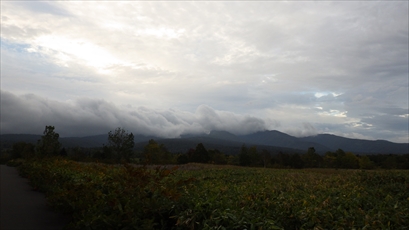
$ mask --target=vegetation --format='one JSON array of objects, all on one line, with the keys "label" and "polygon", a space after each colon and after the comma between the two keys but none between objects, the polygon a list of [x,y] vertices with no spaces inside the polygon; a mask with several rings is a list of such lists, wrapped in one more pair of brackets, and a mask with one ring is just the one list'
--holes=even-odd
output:
[{"label": "vegetation", "polygon": [[[0,161],[8,161],[8,165],[19,166],[20,174],[28,178],[34,189],[45,192],[50,205],[60,211],[72,216],[72,221],[66,229],[408,229],[409,223],[409,171],[399,170],[366,170],[370,169],[409,169],[409,155],[372,155],[360,156],[340,149],[321,155],[317,154],[314,148],[308,148],[305,154],[293,154],[285,153],[271,154],[265,149],[259,151],[256,146],[243,145],[237,155],[227,155],[216,149],[206,149],[202,143],[184,153],[170,153],[164,145],[150,139],[142,152],[134,152],[134,135],[119,127],[108,135],[108,145],[94,149],[74,148],[62,150],[53,126],[46,126],[43,136],[36,146],[22,142],[14,144],[8,156]],[[180,164],[180,169],[169,165]],[[132,165],[128,162],[145,164]],[[98,161],[116,164],[103,164]],[[166,166],[149,166],[153,164]]]},{"label": "vegetation", "polygon": [[271,154],[266,150],[259,151],[255,145],[248,148],[245,144],[241,147],[240,152],[236,155],[226,155],[217,150],[206,150],[201,143],[194,149],[190,149],[187,153],[178,155],[177,162],[180,164],[185,164],[191,162],[218,164],[230,164],[251,167],[289,168],[301,169],[302,168],[325,168],[348,169],[374,169],[378,168],[389,169],[409,169],[409,154],[393,155],[395,154],[383,155],[356,155],[350,152],[344,152],[341,148],[334,152],[328,152],[323,155],[317,154],[313,147],[309,148],[305,154],[301,154],[295,153],[293,154],[281,152],[277,154]]},{"label": "vegetation", "polygon": [[[54,126],[46,126],[44,134],[35,146],[29,143],[19,142],[14,144],[10,150],[2,151],[0,158],[0,163],[5,163],[11,160],[21,158],[30,158],[36,156],[44,157],[61,155],[73,160],[89,162],[95,161],[107,163],[132,163],[161,165],[170,164],[205,163],[222,165],[226,164],[253,167],[276,168],[325,168],[348,169],[409,169],[409,154],[399,154],[357,155],[350,152],[344,152],[341,148],[334,152],[328,152],[323,155],[318,154],[313,147],[308,148],[305,154],[282,152],[274,154],[265,149],[258,150],[256,146],[247,147],[244,143],[236,155],[228,155],[216,149],[208,149],[200,142],[195,149],[191,148],[185,153],[170,153],[165,146],[153,140],[149,140],[145,146],[143,151],[139,152],[134,150],[134,135],[126,131],[122,128],[118,128],[108,133],[108,145],[98,148],[75,148],[61,149],[61,145],[58,140],[59,134],[54,131]],[[8,164],[15,164],[11,162]]]},{"label": "vegetation", "polygon": [[125,165],[111,165],[96,163],[84,164],[60,158],[48,158],[48,159],[25,161],[20,167],[21,174],[27,177],[35,188],[46,193],[50,204],[59,210],[71,215],[73,219],[67,229],[406,229],[409,224],[409,171],[369,171],[322,169],[294,170],[215,166],[197,170],[182,170]]},{"label": "vegetation", "polygon": [[[118,128],[108,133],[108,145],[98,148],[89,149],[76,147],[77,148],[61,149],[61,145],[58,140],[59,134],[54,131],[54,126],[46,126],[44,134],[34,147],[31,143],[18,142],[14,144],[11,150],[3,150],[0,159],[0,163],[5,163],[11,160],[21,158],[30,158],[36,156],[40,156],[44,157],[61,155],[77,161],[115,163],[121,163],[126,162],[152,164],[185,164],[191,162],[217,164],[221,165],[226,164],[255,167],[286,168],[315,168],[372,169],[380,168],[391,169],[409,169],[409,154],[393,155],[395,154],[365,155],[356,155],[350,152],[345,152],[341,149],[321,155],[316,153],[313,147],[309,148],[305,154],[280,152],[277,154],[271,154],[267,149],[258,150],[256,146],[247,147],[244,143],[237,155],[228,155],[216,149],[206,149],[202,143],[184,153],[170,153],[165,146],[156,142],[155,140],[149,140],[142,153],[134,150],[134,135],[126,131],[122,128]],[[12,162],[8,164],[16,164]]]},{"label": "vegetation", "polygon": [[171,153],[169,153],[163,144],[159,145],[156,141],[152,140],[149,140],[148,144],[144,147],[143,158],[142,156],[143,160],[146,164],[173,164],[174,162],[174,158]]},{"label": "vegetation", "polygon": [[46,126],[44,131],[43,134],[44,134],[38,142],[36,148],[36,152],[41,155],[44,156],[55,156],[59,154],[61,146],[60,142],[58,141],[59,137],[59,134],[54,131],[55,127],[53,126]]},{"label": "vegetation", "polygon": [[108,152],[107,153],[106,155],[115,159],[118,161],[124,161],[129,162],[132,156],[134,144],[134,135],[121,128],[117,128],[114,132],[110,131],[108,134],[108,146],[105,146],[104,151]]},{"label": "vegetation", "polygon": [[28,143],[23,142],[19,142],[15,144],[14,144],[11,153],[12,151],[12,157],[15,158],[30,158],[34,156],[35,152],[35,145]]}]

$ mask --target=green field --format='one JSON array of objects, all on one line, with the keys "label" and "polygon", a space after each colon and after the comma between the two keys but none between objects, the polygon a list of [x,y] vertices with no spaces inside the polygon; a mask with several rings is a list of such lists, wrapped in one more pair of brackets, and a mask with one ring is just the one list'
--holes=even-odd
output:
[{"label": "green field", "polygon": [[46,192],[50,205],[63,212],[72,215],[73,219],[67,229],[408,229],[409,223],[409,171],[398,170],[378,171],[315,169],[296,170],[251,168],[189,164],[177,169],[156,168],[128,165],[111,165],[92,163],[81,163],[59,158],[25,161],[19,168],[22,175],[28,178],[35,189]]}]

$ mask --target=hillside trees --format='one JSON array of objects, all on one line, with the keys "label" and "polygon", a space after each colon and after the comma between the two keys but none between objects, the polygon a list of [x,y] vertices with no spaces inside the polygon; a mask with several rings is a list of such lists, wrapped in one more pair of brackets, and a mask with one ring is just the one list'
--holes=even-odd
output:
[{"label": "hillside trees", "polygon": [[366,169],[371,169],[375,168],[375,163],[367,156],[358,156],[350,152],[345,152],[341,149],[339,149],[334,152],[330,152],[330,151],[326,153],[325,154],[323,158],[324,163],[324,167],[329,168],[334,168],[355,169],[359,169],[357,168]]},{"label": "hillside trees", "polygon": [[196,148],[191,157],[191,162],[204,163],[208,163],[210,161],[210,157],[208,152],[202,143],[199,143],[196,147]]},{"label": "hillside trees", "polygon": [[174,163],[173,157],[171,153],[167,150],[163,144],[159,144],[155,141],[152,139],[150,140],[149,140],[148,144],[144,146],[144,152],[143,150],[145,161],[146,163],[151,164],[170,164]]},{"label": "hillside trees", "polygon": [[[159,144],[153,140],[149,140],[148,144],[144,147],[143,151],[138,150],[137,152],[144,155],[138,155],[148,163],[153,164],[171,164],[176,163],[183,164],[191,162],[218,164],[226,164],[259,167],[290,168],[328,168],[351,169],[374,169],[378,168],[393,169],[409,169],[409,154],[396,155],[396,154],[359,155],[339,149],[333,152],[329,151],[323,156],[316,153],[313,147],[309,148],[304,154],[300,154],[298,150],[293,152],[286,150],[280,151],[276,153],[278,150],[270,154],[269,150],[263,149],[260,153],[257,149],[258,146],[247,147],[244,143],[239,150],[236,146],[233,155],[227,155],[216,149],[206,149],[203,143],[199,143],[194,150],[193,147],[185,153],[172,153],[167,150],[163,144]],[[121,128],[118,128],[108,133],[108,145],[92,150],[67,148],[67,151],[60,151],[62,146],[59,140],[59,134],[55,132],[55,126],[46,126],[42,136],[35,146],[29,143],[16,143],[9,149],[7,149],[7,158],[25,158],[36,155],[41,156],[50,156],[63,155],[64,152],[73,159],[80,160],[92,160],[92,157],[97,160],[107,160],[108,163],[114,163],[122,161],[130,162],[134,152],[134,135]]]},{"label": "hillside trees", "polygon": [[285,168],[290,167],[291,165],[291,155],[287,153],[281,151],[273,157],[271,161],[273,163],[274,167]]},{"label": "hillside trees", "polygon": [[14,144],[13,144],[11,153],[13,158],[29,158],[33,156],[34,156],[35,152],[35,145],[34,145],[30,143],[22,142],[18,142]]},{"label": "hillside trees", "polygon": [[245,144],[243,144],[238,155],[239,161],[239,165],[244,166],[251,166],[258,167],[262,166],[265,167],[271,163],[272,162],[272,158],[269,152],[265,149],[263,149],[260,153],[257,149],[257,146],[252,146],[248,149]]},{"label": "hillside trees", "polygon": [[227,164],[227,156],[218,150],[216,149],[212,149],[208,150],[210,161],[215,164]]},{"label": "hillside trees", "polygon": [[177,163],[180,164],[185,164],[189,163],[189,158],[187,154],[180,154],[177,158]]},{"label": "hillside trees", "polygon": [[261,153],[261,158],[263,165],[264,168],[269,165],[269,164],[271,160],[271,156],[269,152],[270,151],[268,151],[265,149],[263,149]]},{"label": "hillside trees", "polygon": [[368,156],[361,156],[359,159],[359,168],[362,169],[374,169],[375,167],[375,166],[374,162],[371,161]]},{"label": "hillside trees", "polygon": [[106,155],[110,155],[116,160],[129,162],[131,158],[133,153],[134,141],[134,135],[121,128],[117,127],[114,131],[110,131],[108,134],[108,146],[104,146],[104,152],[105,152],[109,153]]},{"label": "hillside trees", "polygon": [[262,165],[261,154],[259,154],[259,153],[256,146],[253,146],[248,149],[248,153],[250,158],[250,165],[253,166],[260,166]]},{"label": "hillside trees", "polygon": [[314,147],[310,147],[307,152],[306,154],[302,155],[302,159],[304,162],[304,167],[313,168],[317,168],[322,167],[323,159],[319,154],[317,154]]},{"label": "hillside trees", "polygon": [[240,166],[249,166],[251,162],[250,163],[251,158],[250,160],[250,154],[248,153],[248,149],[245,144],[243,144],[240,150],[239,157],[239,162]]},{"label": "hillside trees", "polygon": [[342,168],[357,169],[359,168],[359,158],[354,154],[350,152],[346,152],[345,156],[341,158],[341,164]]},{"label": "hillside trees", "polygon": [[333,152],[329,151],[327,152],[326,152],[323,158],[324,164],[326,168],[335,168],[336,166],[336,162],[337,154]]},{"label": "hillside trees", "polygon": [[300,169],[304,167],[304,161],[302,160],[300,155],[296,153],[290,156],[290,167],[293,168]]},{"label": "hillside trees", "polygon": [[368,155],[368,157],[376,166],[377,167],[389,169],[409,169],[409,154],[400,155],[392,154],[378,154],[374,155]]},{"label": "hillside trees", "polygon": [[179,154],[176,159],[177,163],[180,164],[185,164],[190,162],[201,163],[207,163],[223,165],[224,164],[232,164],[229,161],[232,156],[227,155],[217,149],[211,149],[207,150],[203,144],[199,143],[196,147],[195,149],[191,148],[187,152],[183,154]]},{"label": "hillside trees", "polygon": [[58,139],[59,139],[59,134],[54,131],[55,127],[53,126],[46,126],[42,136],[40,140],[38,140],[36,148],[36,152],[41,156],[49,156],[58,155],[61,147],[61,144]]}]

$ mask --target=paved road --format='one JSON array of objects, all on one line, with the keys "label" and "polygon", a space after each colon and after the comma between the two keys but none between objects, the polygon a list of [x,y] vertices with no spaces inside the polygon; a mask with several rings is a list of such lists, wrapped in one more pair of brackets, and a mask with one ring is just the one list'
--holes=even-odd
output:
[{"label": "paved road", "polygon": [[29,185],[27,179],[20,177],[16,169],[12,167],[4,166],[6,165],[0,165],[0,230],[32,230],[36,229],[47,230],[54,230],[61,229],[69,222],[69,218],[60,214],[53,212],[51,208],[47,206],[44,194],[39,192],[33,191]]}]

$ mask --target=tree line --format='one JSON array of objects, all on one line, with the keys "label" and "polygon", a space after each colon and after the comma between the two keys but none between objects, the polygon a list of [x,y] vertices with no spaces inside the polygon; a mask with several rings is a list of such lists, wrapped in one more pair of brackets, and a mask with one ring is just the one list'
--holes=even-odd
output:
[{"label": "tree line", "polygon": [[390,154],[381,154],[359,155],[339,149],[333,152],[329,151],[322,155],[318,154],[312,146],[304,154],[279,152],[274,155],[265,149],[258,150],[256,146],[247,147],[244,143],[237,155],[231,155],[225,154],[216,149],[208,149],[201,143],[184,153],[170,153],[165,146],[156,142],[155,140],[149,140],[142,151],[134,151],[134,135],[128,132],[122,128],[118,128],[108,133],[108,138],[107,145],[103,145],[102,148],[87,149],[81,148],[73,148],[67,149],[63,148],[58,140],[60,135],[55,132],[55,126],[46,126],[43,135],[36,145],[23,142],[15,143],[12,148],[10,158],[23,158],[57,156],[63,156],[80,161],[98,161],[108,163],[127,163],[150,164],[174,164],[201,163],[227,165],[226,164],[250,167],[291,168],[328,168],[351,169],[374,169],[378,168],[391,169],[409,169],[409,154],[400,155]]}]

